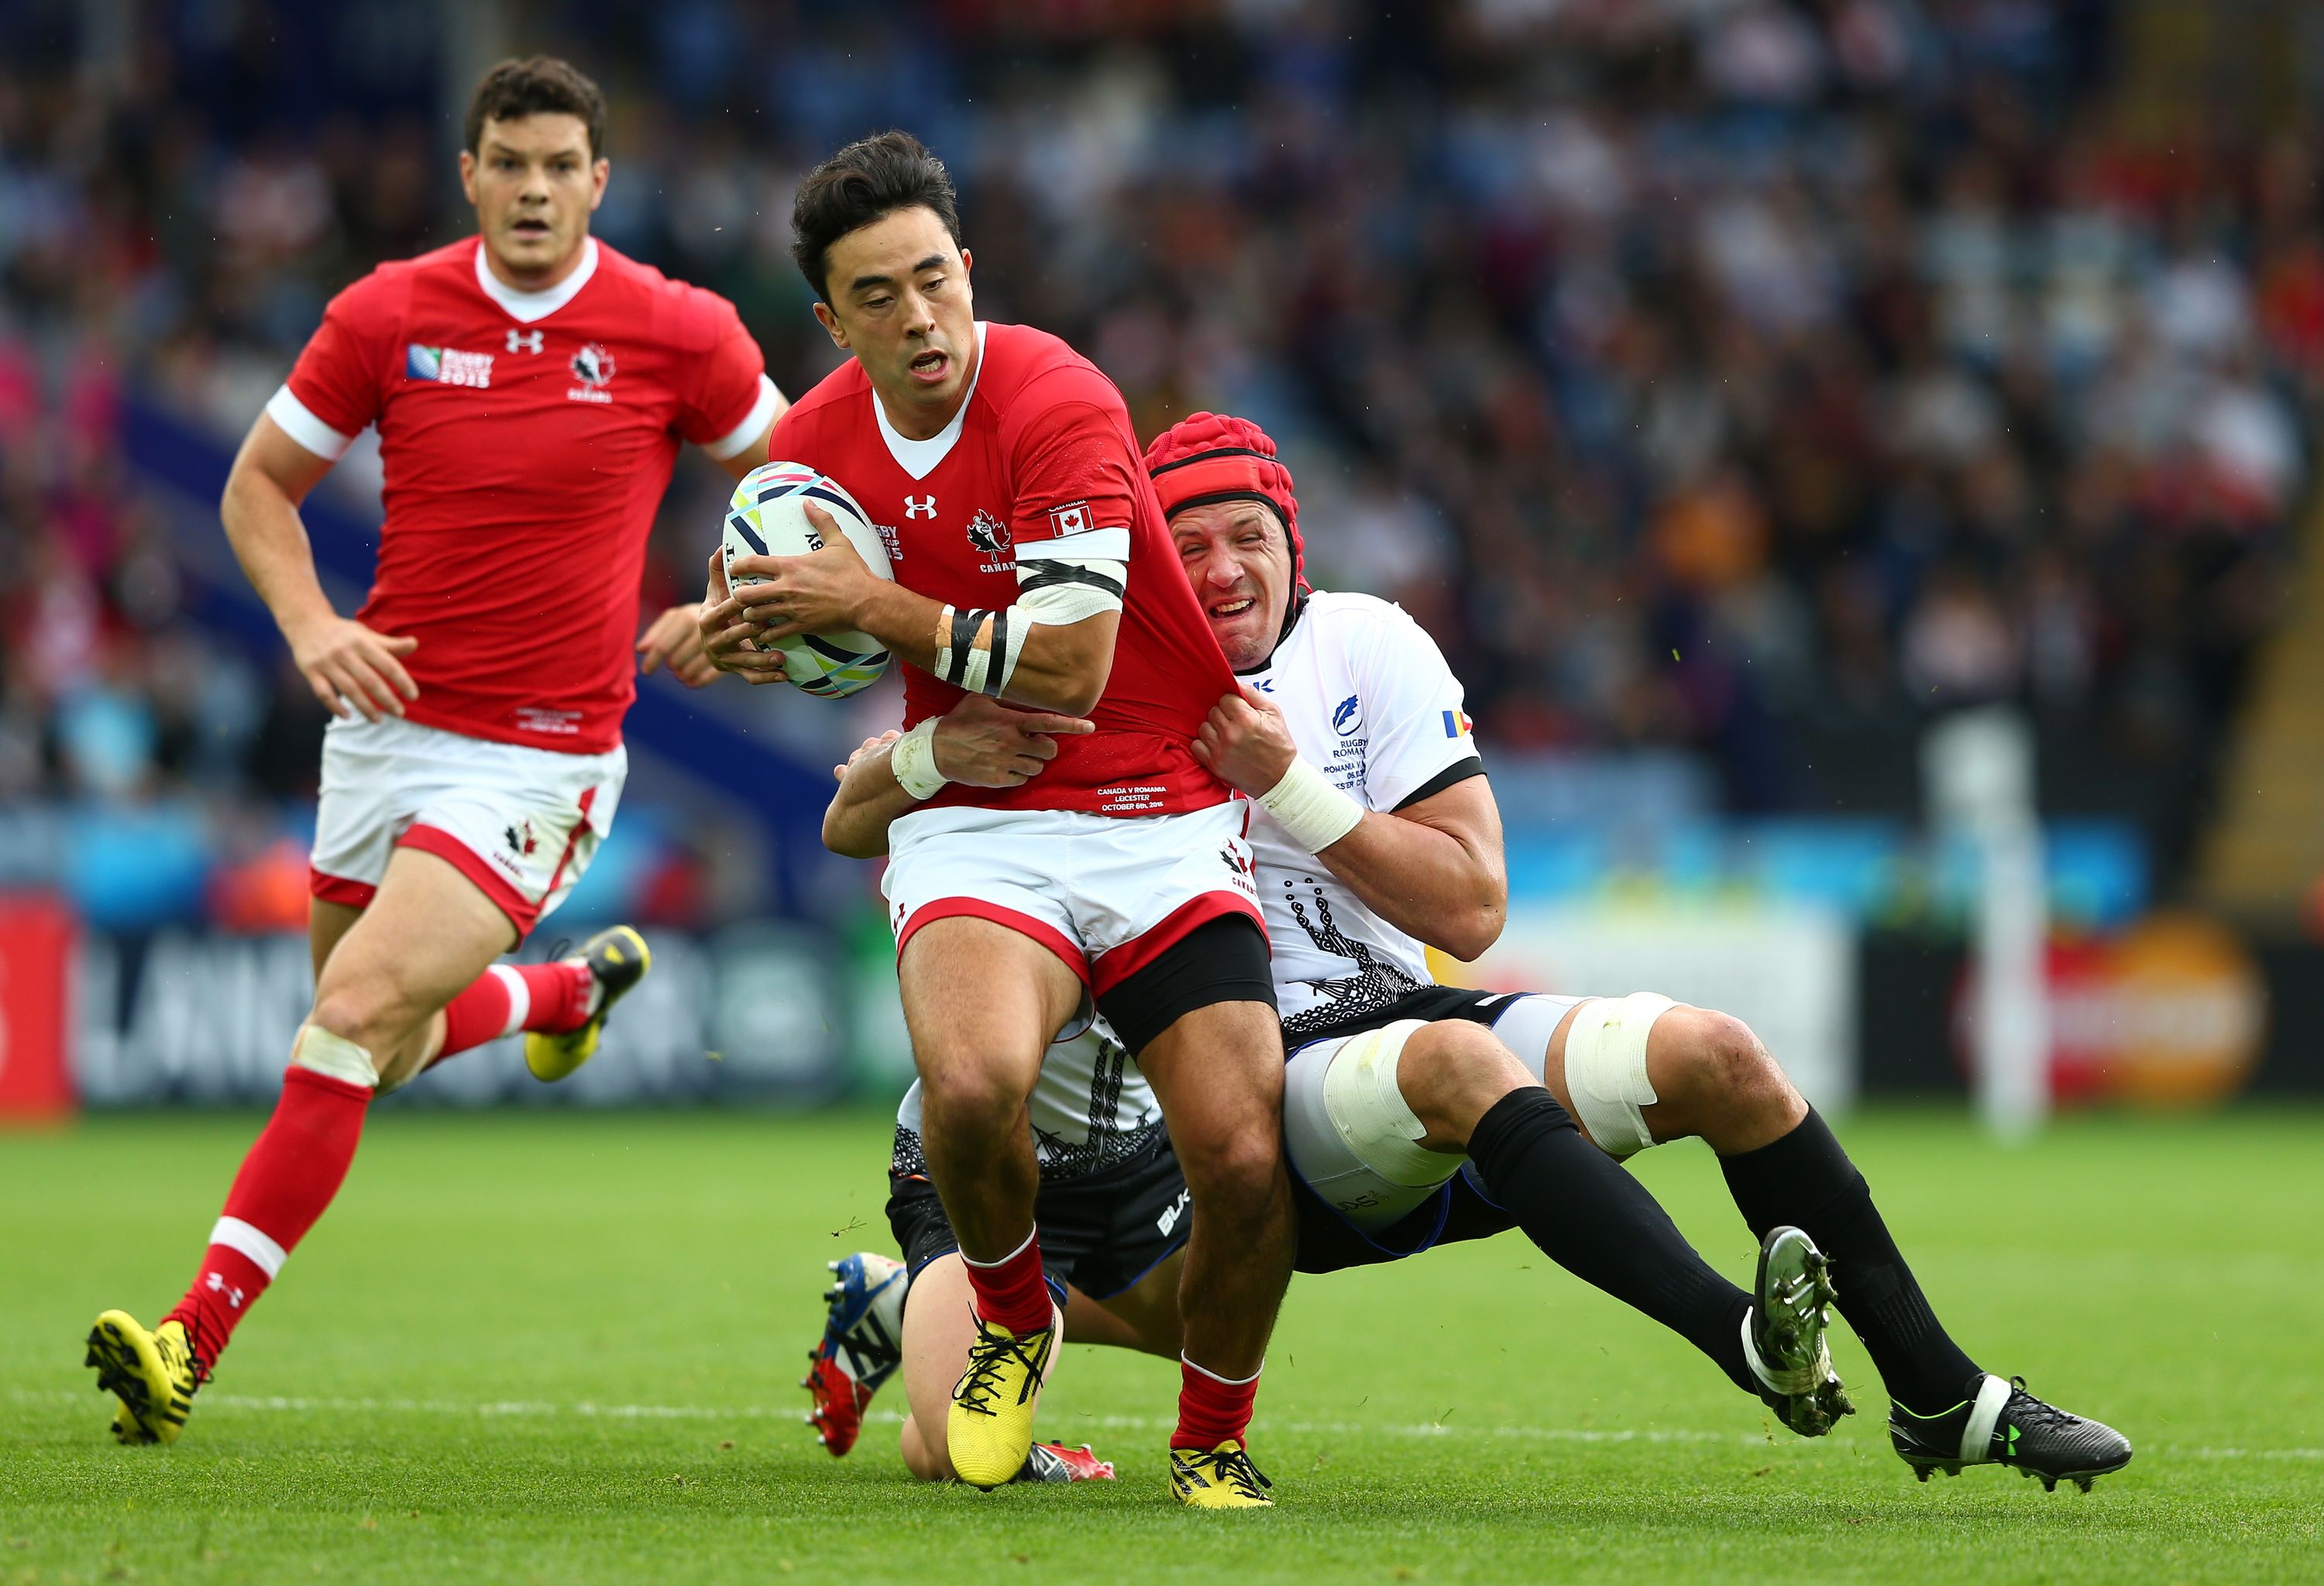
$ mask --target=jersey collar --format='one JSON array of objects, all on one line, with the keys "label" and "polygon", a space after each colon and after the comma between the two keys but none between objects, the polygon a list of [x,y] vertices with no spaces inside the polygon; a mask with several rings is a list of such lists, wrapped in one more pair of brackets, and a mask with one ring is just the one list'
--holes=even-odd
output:
[{"label": "jersey collar", "polygon": [[475,268],[479,287],[513,318],[526,324],[546,318],[572,300],[592,278],[599,262],[598,244],[594,236],[586,238],[582,257],[577,266],[564,280],[539,291],[525,291],[509,286],[490,272],[484,240],[478,238],[475,254]]},{"label": "jersey collar", "polygon": [[893,427],[875,388],[870,393],[879,431],[894,462],[915,481],[922,480],[945,460],[963,433],[966,413],[973,402],[984,364],[986,322],[975,322],[978,353],[977,364],[961,405],[946,426],[935,436],[922,441],[907,438]]}]

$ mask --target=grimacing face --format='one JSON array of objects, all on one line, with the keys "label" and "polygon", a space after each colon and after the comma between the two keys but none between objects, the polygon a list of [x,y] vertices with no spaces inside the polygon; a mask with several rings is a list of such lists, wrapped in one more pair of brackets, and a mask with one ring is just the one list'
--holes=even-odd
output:
[{"label": "grimacing face", "polygon": [[978,356],[970,277],[973,255],[957,245],[935,211],[916,204],[838,237],[825,252],[825,300],[816,303],[816,314],[836,346],[858,358],[896,429],[910,438],[927,439],[941,432],[964,400]]},{"label": "grimacing face", "polygon": [[1232,500],[1185,508],[1170,518],[1167,527],[1203,613],[1231,668],[1240,673],[1263,666],[1271,656],[1290,605],[1294,559],[1284,527],[1270,507],[1254,500]]},{"label": "grimacing face", "polygon": [[475,152],[462,151],[459,159],[463,189],[475,210],[493,273],[519,290],[540,290],[563,279],[577,262],[588,232],[590,216],[602,201],[609,174],[609,161],[591,157],[586,125],[577,115],[547,113],[484,123]]}]

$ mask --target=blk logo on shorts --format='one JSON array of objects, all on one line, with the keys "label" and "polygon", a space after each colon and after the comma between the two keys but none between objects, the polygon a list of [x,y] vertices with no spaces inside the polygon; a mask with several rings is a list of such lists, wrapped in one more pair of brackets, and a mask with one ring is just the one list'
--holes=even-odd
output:
[{"label": "blk logo on shorts", "polygon": [[504,828],[504,836],[508,846],[512,853],[520,856],[530,856],[536,852],[537,840],[528,819],[521,827],[512,825]]},{"label": "blk logo on shorts", "polygon": [[1191,1189],[1182,1189],[1176,1200],[1161,1213],[1157,1221],[1157,1226],[1159,1232],[1166,1236],[1171,1233],[1176,1223],[1191,1205]]}]

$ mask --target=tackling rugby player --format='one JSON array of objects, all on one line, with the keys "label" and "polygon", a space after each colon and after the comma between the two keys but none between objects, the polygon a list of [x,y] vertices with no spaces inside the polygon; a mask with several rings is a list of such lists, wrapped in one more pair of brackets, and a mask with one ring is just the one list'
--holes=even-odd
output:
[{"label": "tackling rugby player", "polygon": [[[2084,1486],[2128,1462],[2131,1445],[2109,1426],[2059,1410],[1976,1365],[1946,1334],[1840,1145],[1742,1021],[1648,992],[1614,998],[1475,992],[1432,984],[1423,941],[1472,957],[1497,937],[1506,899],[1498,816],[1453,678],[1432,641],[1397,609],[1376,599],[1308,591],[1293,484],[1265,433],[1246,421],[1200,413],[1159,437],[1146,456],[1190,581],[1242,686],[1219,702],[1197,742],[1200,755],[1268,812],[1252,828],[1290,1056],[1284,1126],[1301,1211],[1299,1270],[1333,1270],[1519,1226],[1555,1259],[1682,1332],[1808,1435],[1847,1409],[1820,1340],[1801,1350],[1811,1318],[1830,1294],[1870,1352],[1891,1398],[1891,1444],[1921,1478],[1987,1462]],[[1751,1303],[1702,1281],[1692,1250],[1638,1216],[1589,1167],[1687,1135],[1710,1143],[1763,1255],[1743,1377],[1714,1329],[1721,1307]],[[1121,1340],[1102,1321],[1075,1325],[1078,1337],[1165,1350],[1169,1332],[1133,1292]],[[893,798],[827,816],[826,831],[859,848],[874,839],[857,824],[895,807]]]}]

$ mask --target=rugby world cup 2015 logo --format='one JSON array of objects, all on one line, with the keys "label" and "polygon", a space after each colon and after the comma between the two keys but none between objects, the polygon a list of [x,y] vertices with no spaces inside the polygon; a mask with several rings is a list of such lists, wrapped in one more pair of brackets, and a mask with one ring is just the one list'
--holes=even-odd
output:
[{"label": "rugby world cup 2015 logo", "polygon": [[420,344],[407,344],[406,376],[410,379],[481,389],[490,387],[493,355]]}]

